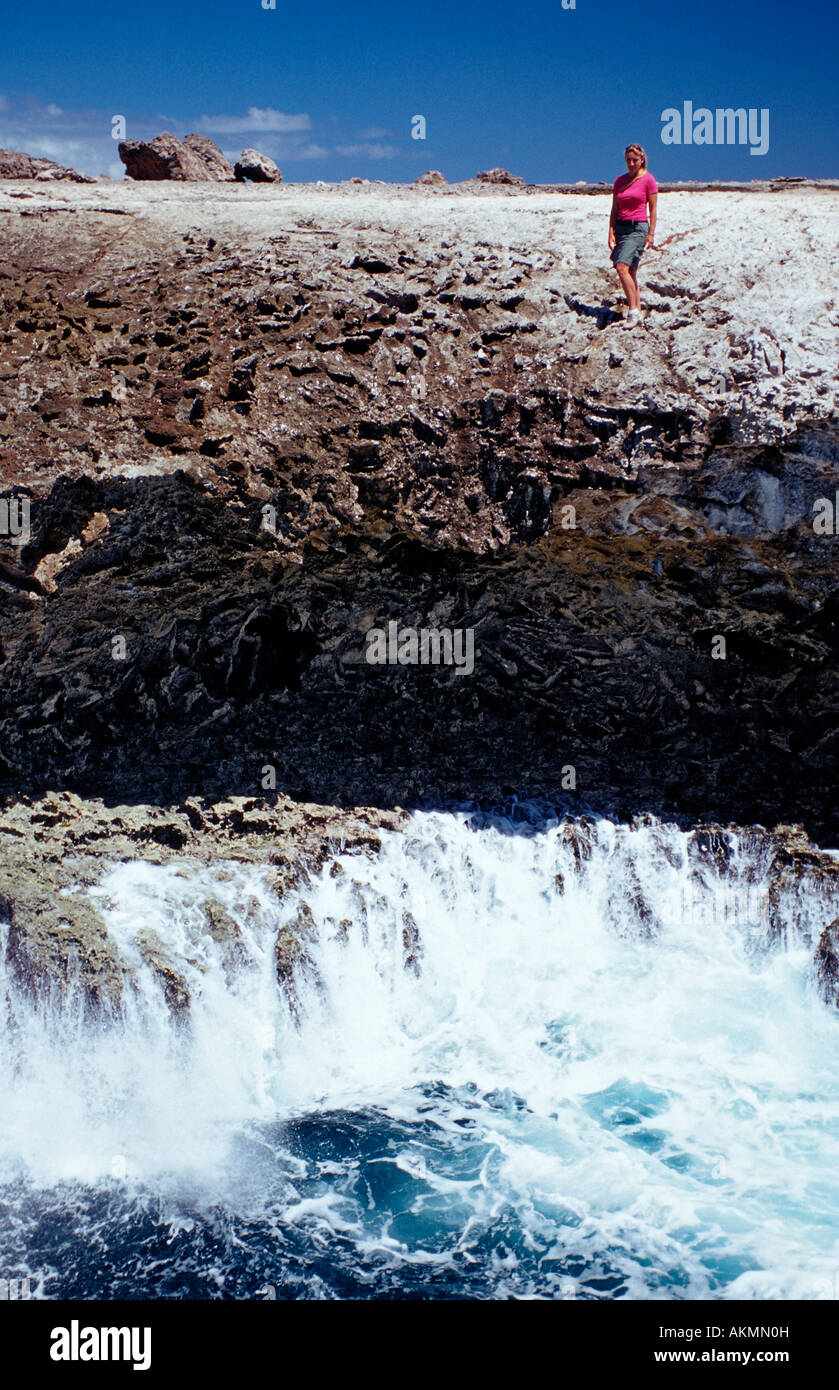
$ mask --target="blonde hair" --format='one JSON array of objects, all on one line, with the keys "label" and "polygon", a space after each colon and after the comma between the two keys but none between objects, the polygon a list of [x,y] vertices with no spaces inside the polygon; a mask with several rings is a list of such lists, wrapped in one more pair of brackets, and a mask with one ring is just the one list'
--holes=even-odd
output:
[{"label": "blonde hair", "polygon": [[640,144],[634,143],[626,147],[624,152],[625,158],[629,153],[634,153],[640,156],[642,162],[642,166],[646,171],[647,163],[647,159],[645,150]]}]

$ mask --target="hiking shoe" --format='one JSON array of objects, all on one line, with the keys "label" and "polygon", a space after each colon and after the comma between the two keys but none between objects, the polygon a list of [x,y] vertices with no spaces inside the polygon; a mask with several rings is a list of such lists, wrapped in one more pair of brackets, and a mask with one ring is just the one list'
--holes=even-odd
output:
[{"label": "hiking shoe", "polygon": [[640,310],[634,309],[629,311],[626,317],[625,322],[627,326],[633,326],[637,324],[641,321],[641,315]]}]

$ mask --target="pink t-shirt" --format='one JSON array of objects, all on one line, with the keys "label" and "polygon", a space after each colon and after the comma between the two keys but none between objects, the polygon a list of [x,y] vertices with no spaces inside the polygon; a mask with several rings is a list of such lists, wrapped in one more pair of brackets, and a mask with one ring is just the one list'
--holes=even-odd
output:
[{"label": "pink t-shirt", "polygon": [[613,191],[617,198],[617,216],[619,220],[636,221],[647,221],[647,200],[649,195],[655,195],[658,191],[656,181],[649,172],[644,172],[636,181],[631,182],[632,176],[627,173],[617,178],[613,186]]}]

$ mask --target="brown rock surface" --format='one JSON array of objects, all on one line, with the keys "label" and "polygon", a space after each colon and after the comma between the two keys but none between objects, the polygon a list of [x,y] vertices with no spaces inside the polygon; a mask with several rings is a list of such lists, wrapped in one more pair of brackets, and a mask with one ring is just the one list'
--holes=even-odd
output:
[{"label": "brown rock surface", "polygon": [[94,177],[80,173],[48,159],[27,154],[23,152],[0,150],[0,179],[35,179],[42,182],[67,181],[78,183],[93,183],[98,182]]},{"label": "brown rock surface", "polygon": [[489,170],[478,172],[475,177],[478,182],[495,185],[523,187],[525,183],[524,178],[510,173],[502,168],[496,167]]},{"label": "brown rock surface", "polygon": [[[16,983],[36,999],[58,1002],[77,993],[88,1010],[114,1017],[137,986],[138,961],[150,970],[174,1018],[184,1017],[191,1003],[186,964],[194,968],[207,943],[220,950],[227,979],[251,963],[242,926],[265,928],[265,908],[252,900],[235,913],[211,896],[202,903],[203,922],[190,924],[190,942],[178,949],[140,919],[131,949],[119,946],[106,928],[101,883],[112,865],[127,861],[176,866],[186,879],[207,868],[226,881],[244,866],[259,866],[279,904],[339,853],[377,854],[383,832],[404,828],[406,814],[361,807],[348,811],[275,797],[232,798],[220,803],[197,797],[169,807],[113,805],[60,792],[37,799],[9,800],[0,811],[0,936],[5,935],[5,960]],[[839,919],[829,920],[839,907],[839,862],[810,843],[800,826],[782,826],[770,831],[713,824],[696,826],[689,839],[688,860],[700,900],[731,875],[744,888],[743,863],[753,864],[763,894],[753,899],[750,948],[762,952],[780,945],[803,943],[814,951],[815,980],[828,1003],[839,1006]],[[305,901],[278,927],[272,947],[276,977],[295,1015],[300,978],[317,979],[312,953],[316,927]],[[643,898],[631,858],[615,862],[611,909],[616,923],[630,919],[650,937],[660,929]],[[579,868],[591,856],[597,823],[588,816],[565,824],[562,837],[572,848]],[[423,948],[415,920],[407,909],[402,915],[402,946],[405,968],[421,973]],[[647,828],[666,854],[667,840],[646,816]],[[344,871],[333,862],[333,877]]]},{"label": "brown rock surface", "polygon": [[234,179],[234,167],[215,143],[205,135],[192,133],[185,136],[182,144],[200,157],[208,171],[208,177],[218,181],[230,181]]},{"label": "brown rock surface", "polygon": [[243,150],[235,165],[235,176],[237,180],[264,183],[281,183],[282,175],[276,163],[268,157],[253,149],[249,148]]},{"label": "brown rock surface", "polygon": [[164,132],[149,142],[131,140],[119,142],[119,157],[126,166],[126,177],[135,180],[174,180],[183,182],[226,181],[233,178],[233,169],[219,148],[207,136],[192,134],[181,141],[169,132]]},{"label": "brown rock surface", "polygon": [[[283,799],[190,800],[176,807],[110,806],[61,792],[36,801],[17,800],[0,809],[0,927],[6,930],[6,961],[17,983],[40,1000],[78,989],[86,1007],[112,1015],[119,1011],[126,991],[135,987],[133,966],[109,935],[99,904],[88,895],[115,862],[140,860],[159,865],[175,862],[182,866],[255,864],[265,866],[279,898],[342,847],[370,853],[378,848],[380,828],[396,828],[403,818],[397,814],[362,808],[343,814],[333,808],[300,804]],[[153,929],[143,927],[136,937],[137,954],[153,972],[174,1015],[181,1015],[189,1006],[189,992],[177,962]],[[240,926],[223,905],[210,898],[204,903],[205,933],[221,948],[231,973],[241,962]],[[275,945],[277,972],[290,985],[302,948],[294,932],[284,928]]]},{"label": "brown rock surface", "polygon": [[7,179],[25,179],[34,178],[35,174],[32,157],[24,152],[0,150],[0,178]]},{"label": "brown rock surface", "polygon": [[[578,798],[624,816],[640,809],[728,822],[799,820],[818,841],[837,835],[836,537],[813,531],[813,500],[836,495],[837,436],[834,287],[814,270],[828,264],[837,194],[807,187],[788,194],[675,193],[666,207],[668,247],[641,268],[647,318],[636,334],[622,326],[603,242],[609,196],[408,189],[172,187],[128,184],[106,190],[65,187],[19,202],[0,190],[7,277],[0,281],[0,454],[4,483],[32,497],[31,539],[0,545],[0,772],[11,796],[57,788],[169,806],[190,795],[259,797],[267,765],[280,791],[309,801],[401,805],[426,797],[557,796],[566,764],[575,766]],[[365,633],[394,619],[399,625],[473,629],[476,673],[368,665]],[[783,304],[772,292],[761,240],[776,225],[791,244]],[[712,218],[713,240],[695,234]]]}]

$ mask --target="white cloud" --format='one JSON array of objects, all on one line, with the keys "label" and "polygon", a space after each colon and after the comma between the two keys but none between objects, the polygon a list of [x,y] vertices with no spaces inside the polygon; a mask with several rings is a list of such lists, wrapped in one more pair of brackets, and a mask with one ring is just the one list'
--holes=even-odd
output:
[{"label": "white cloud", "polygon": [[399,157],[400,153],[398,147],[378,144],[352,144],[350,145],[339,145],[335,147],[335,152],[344,157],[376,159],[386,159]]},{"label": "white cloud", "polygon": [[[284,113],[274,108],[249,107],[246,116],[203,115],[199,122],[163,115],[148,117],[126,112],[128,139],[150,139],[166,128],[181,137],[190,130],[203,130],[217,138],[234,164],[243,145],[255,145],[281,165],[345,159],[368,162],[400,158],[401,150],[380,137],[386,134],[381,126],[365,129],[363,138],[345,136],[336,117],[325,116],[316,131],[308,113]],[[31,102],[22,105],[0,96],[0,147],[25,151],[93,175],[105,172],[121,180],[124,166],[117,160],[117,144],[111,137],[111,112],[91,110],[63,110],[56,105]],[[332,143],[343,138],[347,143]]]},{"label": "white cloud", "polygon": [[108,169],[116,154],[116,145],[110,137],[111,130],[110,117],[100,112],[88,110],[67,112],[54,103],[44,104],[31,100],[18,104],[6,100],[3,112],[3,132],[0,144],[12,149],[26,152],[33,156],[47,158],[85,173],[98,174]]},{"label": "white cloud", "polygon": [[[334,154],[333,150],[315,142],[311,142],[304,144],[285,145],[279,150],[275,142],[271,142],[260,151],[273,157],[281,166],[295,161],[306,160],[318,160],[327,158]],[[239,157],[240,153],[239,148],[234,149],[228,148],[223,148],[223,152],[234,166]]]},{"label": "white cloud", "polygon": [[228,134],[263,131],[286,133],[312,130],[311,121],[308,113],[289,114],[270,108],[249,107],[246,117],[237,117],[228,115],[212,116],[203,115],[198,122],[198,128],[204,131]]},{"label": "white cloud", "polygon": [[358,132],[359,138],[366,140],[379,140],[390,135],[394,132],[382,127],[374,126]]},{"label": "white cloud", "polygon": [[301,147],[292,154],[285,155],[286,158],[313,159],[319,159],[328,157],[331,152],[328,148],[313,142]]},{"label": "white cloud", "polygon": [[112,171],[114,154],[116,149],[115,143],[109,138],[63,138],[31,132],[22,141],[18,137],[17,147],[36,157],[42,157],[82,172],[97,174]]}]

